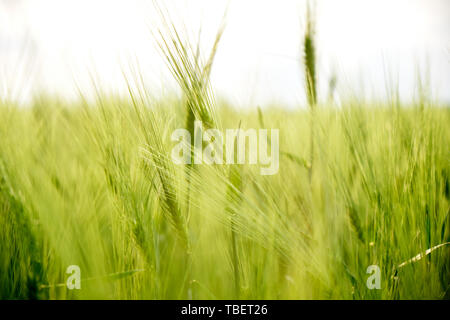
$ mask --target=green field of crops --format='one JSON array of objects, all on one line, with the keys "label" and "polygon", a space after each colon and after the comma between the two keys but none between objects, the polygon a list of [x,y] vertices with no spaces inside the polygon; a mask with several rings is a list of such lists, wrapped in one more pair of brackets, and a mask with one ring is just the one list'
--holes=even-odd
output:
[{"label": "green field of crops", "polygon": [[[188,174],[185,167],[175,165],[167,158],[174,143],[170,141],[170,132],[184,124],[183,103],[176,101],[133,105],[126,101],[103,98],[95,105],[66,106],[55,101],[38,101],[26,110],[4,105],[0,108],[0,196],[0,293],[2,298],[189,298],[347,298],[441,298],[449,292],[449,246],[438,249],[419,261],[396,269],[399,264],[436,245],[449,241],[449,148],[450,138],[448,109],[435,106],[394,109],[385,105],[367,107],[354,102],[339,110],[324,106],[316,113],[314,166],[309,180],[309,116],[307,112],[278,109],[238,112],[224,106],[218,114],[224,127],[249,127],[280,128],[280,169],[277,175],[261,176],[255,165],[192,166]],[[65,283],[68,265],[79,265],[83,276],[82,289],[73,291],[44,285]],[[374,263],[381,267],[381,290],[368,290],[366,268]]]},{"label": "green field of crops", "polygon": [[[350,97],[337,103],[330,99],[324,102],[316,91],[314,34],[305,32],[303,70],[305,74],[307,105],[293,110],[280,105],[239,109],[214,94],[209,78],[215,51],[219,49],[220,29],[211,53],[200,60],[193,47],[187,45],[169,23],[157,37],[161,51],[183,94],[154,98],[138,75],[129,79],[129,96],[116,97],[98,92],[95,98],[69,102],[44,95],[21,107],[6,99],[0,101],[0,299],[425,299],[448,299],[450,295],[450,162],[450,111],[449,106],[426,96],[408,103],[395,99],[375,101]],[[172,132],[181,127],[193,133],[195,120],[201,120],[206,128],[279,129],[279,171],[272,175],[261,175],[259,164],[179,165],[171,160]],[[81,288],[73,290],[67,287],[68,267],[74,265],[81,271]],[[379,266],[379,288],[370,288],[368,266]]]}]

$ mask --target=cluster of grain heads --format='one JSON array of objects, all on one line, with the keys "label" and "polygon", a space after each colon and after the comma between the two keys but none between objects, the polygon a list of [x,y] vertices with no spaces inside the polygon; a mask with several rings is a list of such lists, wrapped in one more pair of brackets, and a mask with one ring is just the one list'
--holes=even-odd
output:
[{"label": "cluster of grain heads", "polygon": [[[212,67],[217,50],[225,28],[225,14],[218,30],[212,47],[206,60],[203,59],[200,48],[201,44],[199,39],[196,45],[192,44],[186,34],[181,33],[186,30],[181,30],[175,25],[167,11],[155,2],[155,7],[161,18],[162,26],[154,36],[164,59],[172,75],[177,82],[183,93],[185,104],[185,128],[193,138],[195,133],[194,126],[195,120],[200,120],[206,128],[220,128],[215,107],[214,96],[210,84],[210,76]],[[190,210],[191,182],[189,181],[190,171],[194,166],[194,162],[186,166],[187,191],[186,204],[186,213],[188,217]],[[195,150],[192,138],[191,147],[191,159],[195,158]]]},{"label": "cluster of grain heads", "polygon": [[[180,34],[186,30],[180,30],[175,24],[167,11],[155,2],[155,7],[161,18],[162,26],[154,36],[161,53],[172,75],[177,82],[182,91],[185,102],[185,129],[189,132],[191,137],[195,136],[194,124],[196,120],[200,120],[206,128],[220,128],[215,107],[215,99],[210,84],[210,76],[212,67],[217,50],[225,28],[225,14],[218,30],[212,47],[206,60],[203,59],[200,48],[201,44],[199,38],[197,44],[193,45],[188,39],[187,35]],[[189,220],[191,204],[191,177],[194,169],[194,160],[190,164],[186,164],[185,169],[186,189],[185,219]],[[194,159],[196,150],[193,143],[194,139],[191,139],[191,159]]]},{"label": "cluster of grain heads", "polygon": [[182,213],[177,186],[172,160],[166,155],[170,154],[163,140],[165,136],[164,131],[161,127],[161,123],[165,123],[167,119],[161,119],[155,110],[146,107],[150,100],[144,95],[135,94],[130,84],[128,84],[129,92],[139,124],[144,136],[145,146],[143,153],[144,159],[148,162],[149,166],[144,166],[144,170],[149,170],[145,176],[152,177],[150,183],[158,190],[160,197],[160,204],[163,211],[177,232],[187,253],[190,251],[189,239],[188,235],[186,218]]},{"label": "cluster of grain heads", "polygon": [[180,30],[171,19],[170,15],[162,8],[158,5],[155,5],[161,17],[162,26],[154,36],[164,59],[175,80],[176,80],[184,95],[186,110],[186,127],[193,137],[194,120],[200,120],[208,128],[217,128],[218,122],[215,106],[214,96],[210,84],[210,76],[212,67],[225,26],[225,15],[218,30],[211,50],[206,60],[202,57],[200,49],[200,38],[196,46],[190,43],[187,35],[180,33],[185,30]]}]

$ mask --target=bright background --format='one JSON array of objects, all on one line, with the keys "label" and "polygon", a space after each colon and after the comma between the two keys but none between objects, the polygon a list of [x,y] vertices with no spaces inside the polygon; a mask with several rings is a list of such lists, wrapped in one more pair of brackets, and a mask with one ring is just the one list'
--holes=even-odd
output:
[{"label": "bright background", "polygon": [[[77,96],[77,88],[86,93],[92,92],[92,79],[107,90],[120,94],[126,92],[122,72],[138,62],[140,69],[153,93],[158,96],[175,88],[156,49],[151,33],[159,23],[151,1],[135,0],[0,0],[0,94],[22,100],[28,99],[32,93],[45,91],[69,98]],[[450,0],[318,0],[317,5],[320,95],[323,100],[327,95],[327,82],[333,73],[337,73],[340,92],[382,98],[386,95],[386,85],[391,88],[398,78],[401,97],[406,100],[411,99],[416,91],[416,80],[418,71],[430,80],[433,96],[450,102]],[[301,38],[306,1],[274,0],[164,0],[175,22],[185,24],[191,35],[197,35],[201,23],[205,48],[208,48],[228,2],[227,27],[213,71],[213,84],[218,93],[224,96],[237,107],[263,105],[274,102],[296,107],[304,103],[302,70],[299,59],[301,52]]]}]

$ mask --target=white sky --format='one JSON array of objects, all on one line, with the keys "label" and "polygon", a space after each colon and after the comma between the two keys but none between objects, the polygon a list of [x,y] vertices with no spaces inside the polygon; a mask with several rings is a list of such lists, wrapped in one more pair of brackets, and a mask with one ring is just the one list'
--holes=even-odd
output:
[{"label": "white sky", "polygon": [[[94,74],[101,87],[120,93],[126,92],[121,70],[137,59],[149,87],[157,94],[169,91],[174,85],[155,47],[150,30],[159,25],[151,0],[0,0],[0,92],[23,100],[33,90],[43,89],[69,97],[76,95],[76,84],[85,92],[92,90],[90,74]],[[381,97],[385,92],[386,78],[398,76],[402,98],[409,99],[414,95],[417,66],[429,70],[434,96],[450,101],[450,0],[318,0],[318,24],[319,76],[321,84],[320,97],[326,98],[326,84],[332,70],[336,71],[342,93],[363,93],[367,96]],[[238,107],[280,102],[293,107],[304,102],[302,69],[299,62],[305,4],[304,0],[163,0],[177,24],[183,22],[194,36],[201,23],[205,44],[210,44],[228,2],[229,8],[226,29],[213,70],[213,84],[216,90]]]}]

